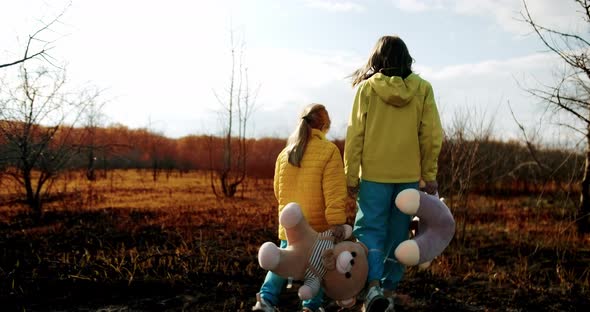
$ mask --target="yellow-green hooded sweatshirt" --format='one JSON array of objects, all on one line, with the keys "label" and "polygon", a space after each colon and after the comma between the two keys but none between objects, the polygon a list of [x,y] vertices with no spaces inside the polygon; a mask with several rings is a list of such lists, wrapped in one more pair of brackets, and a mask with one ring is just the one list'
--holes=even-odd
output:
[{"label": "yellow-green hooded sweatshirt", "polygon": [[348,186],[353,187],[358,185],[359,177],[367,181],[386,183],[402,183],[415,182],[421,179],[425,181],[435,181],[437,173],[437,163],[442,143],[443,132],[432,89],[430,83],[413,73],[403,79],[397,76],[391,77],[378,73],[361,83],[358,88],[348,126],[345,145],[344,163]]},{"label": "yellow-green hooded sweatshirt", "polygon": [[[321,130],[313,129],[299,167],[291,165],[288,161],[288,152],[286,148],[280,153],[276,160],[274,180],[274,192],[279,204],[278,209],[279,215],[285,205],[291,202],[296,202],[300,204],[303,214],[310,225],[315,231],[320,232],[327,230],[333,225],[338,225],[346,223],[345,202],[347,194],[346,183],[341,155],[337,146],[325,138],[325,134]],[[279,224],[279,239],[286,240],[285,229]]]}]

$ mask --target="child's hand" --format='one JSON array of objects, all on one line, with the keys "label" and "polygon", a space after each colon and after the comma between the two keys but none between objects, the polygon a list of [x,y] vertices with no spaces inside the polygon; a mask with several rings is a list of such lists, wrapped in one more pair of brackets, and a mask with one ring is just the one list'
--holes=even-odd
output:
[{"label": "child's hand", "polygon": [[349,197],[356,200],[359,189],[359,186],[351,187],[350,185],[347,189]]},{"label": "child's hand", "polygon": [[435,195],[438,191],[438,185],[437,181],[426,181],[425,184],[425,186],[421,189],[425,192],[431,195]]},{"label": "child's hand", "polygon": [[336,244],[346,239],[346,231],[344,226],[342,225],[336,225],[331,227],[332,234],[334,238],[334,244]]}]

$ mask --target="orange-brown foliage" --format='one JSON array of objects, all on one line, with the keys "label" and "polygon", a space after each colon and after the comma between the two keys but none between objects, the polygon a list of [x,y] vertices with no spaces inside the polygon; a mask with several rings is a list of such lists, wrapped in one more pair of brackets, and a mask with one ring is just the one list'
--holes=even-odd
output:
[{"label": "orange-brown foliage", "polygon": [[[491,140],[481,141],[456,141],[445,138],[439,160],[439,185],[452,188],[455,183],[464,183],[454,175],[465,173],[467,169],[460,166],[470,166],[457,158],[477,146],[477,152],[473,161],[475,165],[469,173],[471,188],[478,191],[511,192],[534,192],[553,189],[577,191],[571,186],[580,180],[583,163],[583,155],[564,150],[539,148],[537,152],[538,158],[546,168],[541,168],[536,164],[525,146],[517,142],[504,142]],[[96,159],[95,168],[106,170],[120,168],[152,168],[156,170],[179,170],[185,172],[191,170],[219,170],[223,165],[223,138],[203,135],[191,135],[176,139],[168,138],[145,129],[130,129],[123,125],[113,125],[107,128],[73,128],[63,127],[56,134],[54,142],[62,142],[66,139],[80,146],[81,154],[71,162],[70,169],[85,168],[88,162],[88,152],[92,146],[93,155]],[[269,178],[273,176],[276,157],[285,145],[286,140],[277,138],[246,139],[246,172],[248,176],[259,178]],[[343,153],[345,143],[343,139],[333,141]],[[233,143],[236,151],[239,143],[237,139]],[[0,155],[3,147],[0,141]]]}]

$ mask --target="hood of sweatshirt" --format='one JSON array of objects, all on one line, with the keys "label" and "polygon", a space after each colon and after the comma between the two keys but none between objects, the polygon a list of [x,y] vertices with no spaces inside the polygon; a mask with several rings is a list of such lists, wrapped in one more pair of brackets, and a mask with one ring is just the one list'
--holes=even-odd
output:
[{"label": "hood of sweatshirt", "polygon": [[416,74],[412,73],[404,79],[398,76],[387,76],[381,73],[376,73],[368,79],[370,86],[385,103],[398,107],[402,107],[408,104],[417,92],[420,84],[422,80]]}]

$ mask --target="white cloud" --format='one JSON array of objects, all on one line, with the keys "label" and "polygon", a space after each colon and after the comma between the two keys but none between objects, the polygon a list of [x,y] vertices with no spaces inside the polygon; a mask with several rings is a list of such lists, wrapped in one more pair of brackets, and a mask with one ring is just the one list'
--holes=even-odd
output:
[{"label": "white cloud", "polygon": [[305,0],[305,5],[312,8],[324,9],[324,10],[340,12],[360,12],[365,11],[366,8],[358,2],[345,0]]},{"label": "white cloud", "polygon": [[[527,93],[527,89],[554,85],[563,67],[563,63],[554,53],[537,53],[526,56],[500,60],[490,60],[469,64],[462,64],[440,67],[416,66],[416,71],[424,78],[431,82],[439,107],[443,124],[449,125],[458,112],[476,112],[482,114],[487,118],[493,118],[494,124],[494,136],[504,139],[511,138],[517,139],[520,135],[520,131],[512,117],[508,102],[519,121],[529,128],[537,127],[543,116],[546,105]],[[555,133],[559,132],[558,127],[550,126],[543,132],[545,142],[556,140]]]},{"label": "white cloud", "polygon": [[504,60],[487,60],[472,64],[464,64],[447,66],[436,69],[427,67],[417,66],[417,70],[423,74],[437,80],[448,80],[460,78],[464,78],[473,79],[474,77],[483,78],[493,76],[500,76],[513,75],[525,72],[533,73],[538,70],[558,65],[559,59],[554,53],[538,53],[520,57]]},{"label": "white cloud", "polygon": [[[344,137],[355,90],[351,88],[349,79],[344,78],[363,63],[364,57],[340,51],[299,51],[279,49],[249,51],[254,57],[249,59],[249,64],[256,73],[256,78],[263,84],[258,102],[261,106],[252,120],[253,132],[255,136],[275,135],[285,137],[291,132],[295,125],[300,110],[308,103],[315,102],[326,104],[332,118],[333,126],[329,136],[339,138]],[[539,105],[539,101],[526,93],[525,87],[537,87],[539,82],[549,85],[554,81],[554,72],[559,69],[561,62],[556,56],[550,53],[537,53],[526,56],[501,60],[490,60],[469,64],[459,64],[441,67],[416,66],[416,72],[432,83],[443,121],[446,127],[450,125],[457,114],[466,110],[478,113],[475,118],[494,118],[494,135],[500,139],[519,138],[520,132],[511,116],[508,103],[510,103],[519,121],[532,128],[539,122],[544,106]],[[546,131],[547,139],[552,139],[555,132]],[[286,64],[290,65],[277,68],[275,64]]]},{"label": "white cloud", "polygon": [[[521,11],[524,14],[524,7],[522,1],[518,0],[393,0],[395,6],[402,10],[413,12],[422,12],[434,10],[444,10],[449,11],[455,14],[474,16],[491,16],[499,27],[509,32],[521,35],[531,32],[530,27],[522,21]],[[544,26],[562,31],[577,32],[586,32],[588,28],[587,24],[579,13],[580,7],[573,1],[536,0],[534,1],[529,0],[527,4],[533,18],[538,23]]]},{"label": "white cloud", "polygon": [[[279,48],[249,49],[247,62],[251,72],[251,79],[261,84],[260,94],[257,100],[259,107],[257,114],[253,119],[253,123],[257,124],[255,131],[258,135],[272,135],[276,133],[283,135],[288,135],[295,125],[296,120],[301,109],[306,105],[313,102],[326,104],[335,123],[340,124],[347,116],[353,94],[350,82],[345,78],[362,62],[360,57],[343,51],[303,50],[296,50]],[[334,128],[333,134],[340,136],[344,135]],[[267,118],[279,114],[280,118]]]},{"label": "white cloud", "polygon": [[416,12],[421,12],[434,9],[438,9],[442,8],[441,5],[441,1],[416,0],[395,0],[394,2],[398,8],[405,11]]}]

